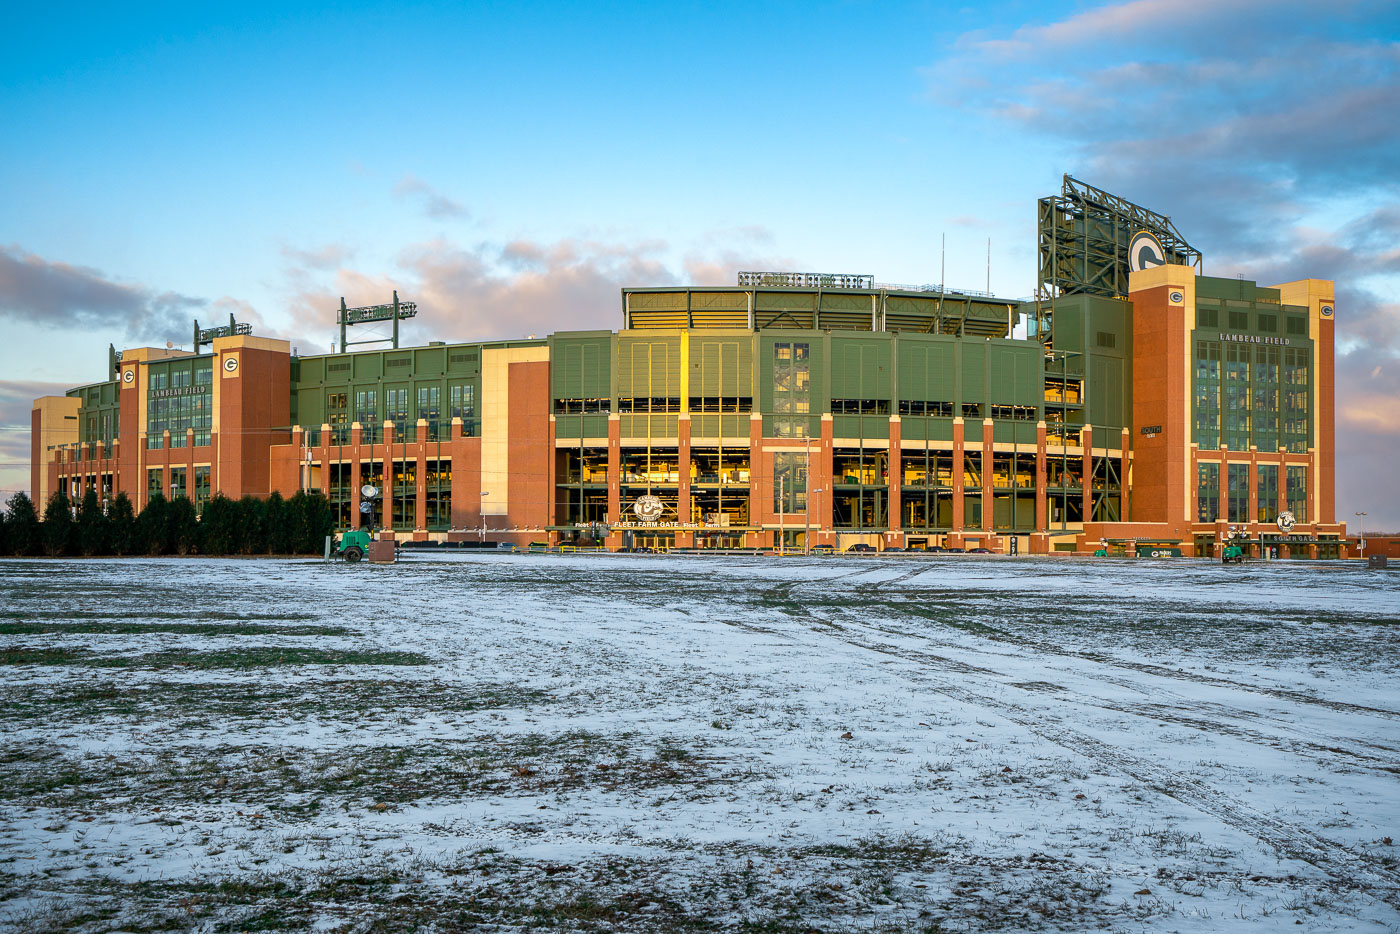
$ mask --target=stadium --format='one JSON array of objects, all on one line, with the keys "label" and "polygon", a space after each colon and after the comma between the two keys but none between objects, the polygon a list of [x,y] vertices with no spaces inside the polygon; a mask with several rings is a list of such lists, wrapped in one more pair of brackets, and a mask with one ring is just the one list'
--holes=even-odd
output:
[{"label": "stadium", "polygon": [[[617,331],[557,332],[538,339],[399,347],[398,323],[417,311],[410,301],[339,310],[336,353],[297,357],[288,342],[255,335],[243,323],[193,330],[193,349],[111,348],[104,379],[33,403],[31,488],[41,504],[52,492],[128,495],[139,510],[154,492],[194,501],[318,488],[331,499],[340,528],[374,527],[405,541],[596,543],[616,548],[983,548],[999,553],[1094,552],[1217,556],[1229,540],[1258,557],[1325,558],[1343,556],[1345,528],[1334,516],[1334,283],[1316,278],[1273,285],[1202,275],[1202,259],[1166,217],[1066,176],[1060,194],[1038,201],[1037,287],[1031,299],[1006,299],[968,290],[877,283],[871,276],[742,271],[734,286],[623,288]],[[350,329],[370,323],[392,327],[392,336],[371,350]]]}]

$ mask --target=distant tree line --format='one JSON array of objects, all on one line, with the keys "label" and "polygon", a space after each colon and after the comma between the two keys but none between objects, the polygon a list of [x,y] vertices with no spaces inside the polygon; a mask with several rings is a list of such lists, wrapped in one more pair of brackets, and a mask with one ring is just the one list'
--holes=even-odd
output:
[{"label": "distant tree line", "polygon": [[328,499],[319,491],[300,491],[286,499],[274,491],[266,500],[247,495],[237,501],[217,494],[204,504],[202,515],[197,515],[194,504],[184,495],[167,501],[160,493],[152,495],[145,509],[136,515],[126,493],[118,493],[105,511],[95,492],[89,490],[76,505],[61,491],[51,495],[40,518],[30,497],[22,492],[12,495],[0,517],[0,556],[112,556],[322,554],[325,536],[333,532],[334,522]]}]

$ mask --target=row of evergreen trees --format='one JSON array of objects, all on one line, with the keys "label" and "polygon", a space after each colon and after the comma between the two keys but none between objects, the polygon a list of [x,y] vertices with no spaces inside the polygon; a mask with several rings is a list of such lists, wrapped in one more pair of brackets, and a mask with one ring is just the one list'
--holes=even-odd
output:
[{"label": "row of evergreen trees", "polygon": [[235,501],[218,494],[205,503],[202,516],[197,516],[194,504],[183,495],[168,501],[160,494],[153,494],[143,512],[136,514],[127,495],[119,492],[105,512],[94,491],[88,491],[75,507],[65,492],[55,492],[46,503],[42,521],[27,493],[13,494],[0,518],[0,555],[33,556],[321,554],[325,537],[333,531],[333,518],[328,499],[319,491],[299,491],[288,499],[275,492],[264,500],[249,495]]}]

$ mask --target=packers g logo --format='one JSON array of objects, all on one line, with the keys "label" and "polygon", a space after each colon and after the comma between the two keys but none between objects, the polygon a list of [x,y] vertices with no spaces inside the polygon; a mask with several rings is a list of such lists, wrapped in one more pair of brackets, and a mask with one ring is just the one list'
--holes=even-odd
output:
[{"label": "packers g logo", "polygon": [[1334,309],[1332,303],[1323,303],[1320,308],[1320,313],[1322,317],[1327,318],[1333,317]]},{"label": "packers g logo", "polygon": [[1166,264],[1165,251],[1160,242],[1153,234],[1145,230],[1139,232],[1133,236],[1129,243],[1128,250],[1128,264],[1130,271],[1137,272],[1149,268]]},{"label": "packers g logo", "polygon": [[223,366],[224,370],[229,373],[233,373],[237,371],[239,364],[237,358],[231,356],[224,359]]},{"label": "packers g logo", "polygon": [[130,384],[134,382],[135,376],[135,372],[134,368],[128,368],[123,371],[122,378],[123,383]]}]

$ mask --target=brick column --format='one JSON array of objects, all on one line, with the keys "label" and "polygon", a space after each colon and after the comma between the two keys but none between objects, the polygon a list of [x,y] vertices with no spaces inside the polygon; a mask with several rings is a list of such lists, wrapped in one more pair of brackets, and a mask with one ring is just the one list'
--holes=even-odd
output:
[{"label": "brick column", "polygon": [[[762,417],[758,412],[750,415],[749,432],[750,456],[750,525],[761,526],[763,518],[771,512],[772,493],[766,501],[762,494],[769,477],[767,458],[762,445]],[[767,532],[761,531],[750,535],[749,547],[762,547],[766,544]]]},{"label": "brick column", "polygon": [[185,466],[185,486],[184,495],[193,503],[195,498],[194,489],[194,434],[193,429],[189,427],[186,431]]},{"label": "brick column", "polygon": [[1036,460],[1036,478],[1035,535],[1032,539],[1031,553],[1046,553],[1050,552],[1048,535],[1047,472],[1047,429],[1044,420],[1037,423]]},{"label": "brick column", "polygon": [[383,423],[381,452],[382,458],[382,481],[380,495],[382,514],[381,526],[385,529],[393,529],[392,514],[394,491],[393,462],[392,450],[395,439],[393,422],[387,420]]},{"label": "brick column", "polygon": [[415,532],[424,532],[422,540],[426,540],[426,447],[428,439],[428,423],[426,419],[417,419],[415,427],[416,431],[415,484]]},{"label": "brick column", "polygon": [[[1120,521],[1130,521],[1130,498],[1131,492],[1129,482],[1129,449],[1131,436],[1128,428],[1123,428],[1121,434],[1120,461],[1119,469],[1120,485]],[[1177,517],[1167,517],[1170,522],[1177,522]]]},{"label": "brick column", "polygon": [[[621,521],[620,484],[620,416],[614,413],[608,416],[608,447],[607,478],[608,490],[607,519],[610,524]],[[620,532],[609,533],[607,545],[616,548],[622,546],[622,537]]]},{"label": "brick column", "polygon": [[889,421],[889,443],[888,466],[889,470],[887,508],[887,528],[893,532],[900,532],[902,528],[902,426],[900,416],[891,414]]},{"label": "brick column", "polygon": [[982,428],[982,532],[993,532],[993,523],[994,503],[992,479],[994,429],[992,419],[983,419]]},{"label": "brick column", "polygon": [[960,535],[965,525],[964,490],[965,424],[962,417],[955,417],[953,421],[953,440],[952,487],[953,509],[952,523],[953,533]]},{"label": "brick column", "polygon": [[1087,425],[1081,431],[1081,443],[1083,447],[1082,462],[1082,504],[1083,520],[1086,524],[1092,520],[1092,481],[1093,475],[1092,452],[1092,427]]}]

